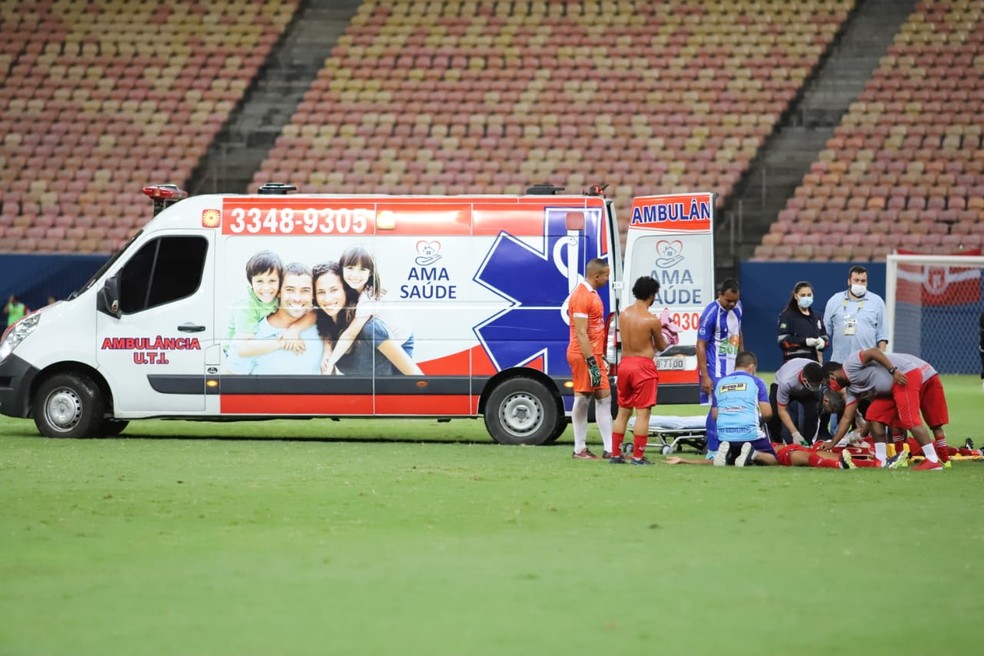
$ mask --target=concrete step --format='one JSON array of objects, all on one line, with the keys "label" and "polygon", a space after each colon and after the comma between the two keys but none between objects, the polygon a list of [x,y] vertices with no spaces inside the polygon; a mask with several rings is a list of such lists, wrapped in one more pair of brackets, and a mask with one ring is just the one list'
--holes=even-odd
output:
[{"label": "concrete step", "polygon": [[833,46],[804,90],[799,102],[793,106],[739,184],[733,197],[724,211],[724,227],[715,237],[716,250],[738,260],[749,257],[815,160],[845,113],[863,89],[896,34],[915,6],[917,0],[859,0],[858,6],[845,23]]},{"label": "concrete step", "polygon": [[261,77],[252,83],[240,108],[234,113],[192,177],[199,185],[190,190],[195,194],[199,188],[233,193],[245,191],[280,133],[320,70],[338,39],[344,32],[360,4],[359,0],[305,0],[269,56]]}]

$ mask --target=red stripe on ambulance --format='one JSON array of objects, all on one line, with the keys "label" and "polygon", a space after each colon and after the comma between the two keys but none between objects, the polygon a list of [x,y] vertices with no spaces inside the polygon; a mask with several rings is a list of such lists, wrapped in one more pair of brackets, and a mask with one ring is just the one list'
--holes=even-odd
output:
[{"label": "red stripe on ambulance", "polygon": [[406,416],[471,416],[477,414],[479,397],[472,395],[381,395],[374,397],[370,395],[285,395],[248,394],[244,395],[222,395],[220,401],[222,415],[341,416],[397,415]]}]

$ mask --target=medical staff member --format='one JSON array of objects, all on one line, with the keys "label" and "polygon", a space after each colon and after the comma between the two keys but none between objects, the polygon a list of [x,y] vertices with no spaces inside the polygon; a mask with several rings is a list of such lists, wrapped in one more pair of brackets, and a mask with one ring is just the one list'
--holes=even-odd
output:
[{"label": "medical staff member", "polygon": [[735,372],[723,377],[715,385],[711,414],[716,423],[720,443],[714,459],[714,466],[730,465],[744,466],[754,461],[756,452],[766,454],[778,461],[778,457],[761,424],[771,418],[772,412],[765,382],[757,376],[757,359],[754,353],[742,351],[735,358]]},{"label": "medical staff member", "polygon": [[883,299],[868,289],[868,271],[863,266],[852,266],[849,272],[848,287],[846,291],[834,294],[827,302],[824,313],[824,324],[827,334],[831,340],[830,360],[844,362],[852,355],[860,351],[875,347],[884,351],[888,343],[888,329],[886,321],[886,307]]}]

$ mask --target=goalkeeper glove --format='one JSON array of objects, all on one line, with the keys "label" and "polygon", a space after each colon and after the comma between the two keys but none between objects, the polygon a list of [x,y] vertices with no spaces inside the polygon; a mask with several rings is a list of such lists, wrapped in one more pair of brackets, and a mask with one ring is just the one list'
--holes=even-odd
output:
[{"label": "goalkeeper glove", "polygon": [[585,359],[589,369],[591,387],[598,387],[601,383],[602,375],[601,370],[594,355]]}]

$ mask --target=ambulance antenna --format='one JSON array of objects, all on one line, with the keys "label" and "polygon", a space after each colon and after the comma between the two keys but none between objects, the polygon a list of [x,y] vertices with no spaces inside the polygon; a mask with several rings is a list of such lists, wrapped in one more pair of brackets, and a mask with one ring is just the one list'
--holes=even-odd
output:
[{"label": "ambulance antenna", "polygon": [[542,184],[535,184],[527,188],[526,193],[529,195],[557,195],[564,190],[564,187],[552,185],[548,183]]},{"label": "ambulance antenna", "polygon": [[292,191],[296,191],[297,187],[293,185],[289,184],[273,182],[267,182],[259,188],[258,193],[264,195],[285,195]]}]

